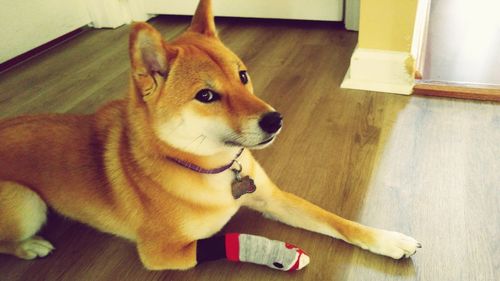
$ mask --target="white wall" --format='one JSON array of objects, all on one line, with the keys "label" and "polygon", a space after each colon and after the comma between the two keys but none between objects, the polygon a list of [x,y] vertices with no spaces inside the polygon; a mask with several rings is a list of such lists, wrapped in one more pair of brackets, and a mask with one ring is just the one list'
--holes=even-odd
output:
[{"label": "white wall", "polygon": [[59,37],[80,27],[87,25],[90,21],[85,0],[0,0],[0,63],[5,61]]},{"label": "white wall", "polygon": [[[144,21],[156,14],[171,14],[192,15],[199,0],[0,0],[0,63],[4,62],[87,24],[100,28],[104,27],[113,28],[128,23],[132,20]],[[341,21],[343,17],[343,6],[344,0],[217,0],[213,2],[215,15],[220,16],[296,19]]]},{"label": "white wall", "polygon": [[[216,0],[212,2],[214,7],[214,15],[219,16],[254,17],[259,18],[303,19],[310,20],[316,20],[339,21],[343,20],[343,0],[247,0]],[[199,0],[143,0],[144,4],[144,8],[147,13],[158,14],[192,15]]]}]

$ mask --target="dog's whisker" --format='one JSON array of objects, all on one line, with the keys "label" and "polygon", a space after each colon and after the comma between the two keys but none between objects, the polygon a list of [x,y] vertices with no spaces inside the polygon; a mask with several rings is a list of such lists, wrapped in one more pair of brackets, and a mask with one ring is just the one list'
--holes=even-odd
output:
[{"label": "dog's whisker", "polygon": [[206,140],[207,136],[203,135],[203,137],[197,146],[196,149],[198,149],[205,140]]},{"label": "dog's whisker", "polygon": [[176,130],[178,130],[184,122],[184,121],[182,118],[179,123],[179,124],[176,125],[170,133],[170,134],[174,134]]},{"label": "dog's whisker", "polygon": [[199,139],[204,137],[203,133],[202,135],[201,133],[200,135],[193,139],[189,144],[184,147],[185,150],[186,148],[186,150],[192,145]]},{"label": "dog's whisker", "polygon": [[249,131],[242,131],[241,135],[260,135],[260,133],[257,133]]}]

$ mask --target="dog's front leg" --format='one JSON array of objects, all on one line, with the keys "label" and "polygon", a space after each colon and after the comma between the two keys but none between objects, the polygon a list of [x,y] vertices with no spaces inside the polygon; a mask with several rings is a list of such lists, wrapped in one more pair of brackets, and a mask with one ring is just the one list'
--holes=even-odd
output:
[{"label": "dog's front leg", "polygon": [[281,190],[270,180],[260,166],[255,162],[250,173],[254,178],[257,188],[256,192],[250,195],[249,193],[242,204],[257,210],[273,218],[290,225],[316,232],[340,239],[375,253],[398,259],[405,257],[409,257],[415,253],[417,248],[422,247],[416,240],[400,233],[373,228],[345,219],[321,208],[299,197]]},{"label": "dog's front leg", "polygon": [[164,241],[162,237],[168,235],[168,233],[162,233],[159,235],[147,235],[140,237],[137,241],[137,248],[141,261],[146,268],[150,270],[158,270],[177,269],[183,270],[191,268],[197,265],[196,254],[197,241],[186,242],[176,241]]},{"label": "dog's front leg", "polygon": [[150,237],[146,239],[138,239],[137,246],[141,260],[146,268],[153,270],[176,269],[188,269],[193,267],[198,264],[208,261],[223,259],[235,262],[245,262],[268,266],[274,269],[285,271],[292,271],[299,270],[306,266],[309,262],[309,257],[299,248],[293,245],[279,241],[271,240],[264,237],[248,234],[231,233],[221,236],[216,236],[186,243],[184,242],[162,241],[160,236]]}]

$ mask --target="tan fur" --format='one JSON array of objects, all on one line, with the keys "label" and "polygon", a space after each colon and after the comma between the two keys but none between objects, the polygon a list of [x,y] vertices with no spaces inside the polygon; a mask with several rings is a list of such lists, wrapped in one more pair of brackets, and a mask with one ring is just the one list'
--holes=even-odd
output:
[{"label": "tan fur", "polygon": [[[217,150],[207,155],[200,155],[169,144],[158,136],[169,137],[174,131],[165,131],[165,124],[177,118],[186,112],[204,120],[218,120],[237,135],[242,134],[251,123],[273,109],[254,95],[251,83],[243,86],[237,72],[246,69],[242,61],[224,46],[217,37],[209,1],[202,0],[190,28],[174,42],[165,42],[154,28],[144,23],[133,24],[130,38],[131,76],[130,91],[127,99],[108,103],[93,115],[83,116],[59,115],[55,114],[19,117],[0,122],[0,245],[0,251],[23,257],[43,256],[52,247],[34,236],[45,220],[45,203],[61,214],[106,232],[115,234],[136,242],[140,258],[148,269],[186,269],[196,265],[196,240],[209,237],[219,231],[241,206],[246,205],[261,211],[286,223],[339,238],[375,252],[397,258],[413,254],[418,243],[414,240],[401,234],[370,228],[345,220],[295,196],[282,191],[273,184],[247,149],[240,158],[244,173],[256,180],[257,191],[235,200],[229,192],[233,174],[229,171],[214,175],[196,173],[170,161],[168,157],[182,159],[207,169],[223,166],[233,159],[240,148],[222,145]],[[192,100],[196,92],[207,87],[216,90],[224,96],[219,102],[208,105]]]}]

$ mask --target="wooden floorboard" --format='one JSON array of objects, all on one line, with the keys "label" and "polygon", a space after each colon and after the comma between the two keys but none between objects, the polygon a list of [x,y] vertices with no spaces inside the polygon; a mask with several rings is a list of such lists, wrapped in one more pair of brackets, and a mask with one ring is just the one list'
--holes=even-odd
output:
[{"label": "wooden floorboard", "polygon": [[[0,256],[0,281],[47,280],[149,280],[381,280],[459,280],[499,280],[500,180],[500,106],[492,103],[402,96],[339,88],[357,41],[357,34],[343,30],[338,24],[321,22],[218,19],[220,38],[247,63],[257,93],[282,112],[285,118],[284,130],[274,145],[255,154],[270,176],[283,188],[347,218],[357,220],[369,225],[403,232],[417,238],[425,246],[412,259],[397,261],[369,253],[340,241],[268,220],[253,211],[241,210],[223,230],[257,234],[299,245],[311,255],[311,265],[298,273],[285,273],[250,264],[238,264],[222,261],[206,263],[188,271],[149,272],[143,269],[133,245],[122,239],[104,234],[52,214],[42,234],[58,248],[48,258],[32,261],[23,261],[7,256]],[[113,30],[92,30],[0,75],[0,117],[47,112],[91,113],[106,101],[125,96],[128,85],[127,26]],[[168,39],[185,29],[190,18],[163,16],[151,21]]]}]

